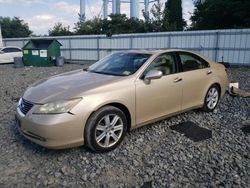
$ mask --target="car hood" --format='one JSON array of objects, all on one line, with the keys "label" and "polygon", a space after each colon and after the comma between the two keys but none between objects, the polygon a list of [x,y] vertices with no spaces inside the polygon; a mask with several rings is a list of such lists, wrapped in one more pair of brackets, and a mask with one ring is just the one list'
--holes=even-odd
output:
[{"label": "car hood", "polygon": [[82,96],[85,91],[105,85],[117,80],[121,79],[123,77],[92,73],[81,70],[78,70],[65,73],[45,79],[39,81],[29,87],[24,93],[23,98],[33,103],[42,104],[53,101],[69,99],[78,97],[82,97]]}]

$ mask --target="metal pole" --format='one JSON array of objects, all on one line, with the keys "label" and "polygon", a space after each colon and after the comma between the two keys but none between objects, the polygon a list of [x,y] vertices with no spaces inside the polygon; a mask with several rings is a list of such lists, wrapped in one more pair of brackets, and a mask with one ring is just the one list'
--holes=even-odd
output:
[{"label": "metal pole", "polygon": [[71,39],[70,37],[68,43],[69,41],[69,57],[71,63],[72,60],[72,48]]},{"label": "metal pole", "polygon": [[103,14],[104,18],[107,18],[108,14],[108,0],[103,0]]},{"label": "metal pole", "polygon": [[135,18],[139,18],[139,6],[140,0],[131,0],[130,3],[130,17],[133,18],[134,17]]},{"label": "metal pole", "polygon": [[85,15],[86,7],[86,0],[80,0],[80,15],[81,19],[83,19]]},{"label": "metal pole", "polygon": [[145,10],[144,10],[147,17],[148,19],[149,15],[149,0],[144,0],[144,2]]},{"label": "metal pole", "polygon": [[100,38],[101,37],[97,36],[97,60],[100,60]]},{"label": "metal pole", "polygon": [[130,35],[130,50],[134,49],[133,48],[133,37],[134,36]]},{"label": "metal pole", "polygon": [[116,0],[112,0],[112,14],[116,14],[117,12],[116,13],[117,8],[116,10],[116,5],[117,1]]},{"label": "metal pole", "polygon": [[168,48],[171,48],[171,34],[168,34]]},{"label": "metal pole", "polygon": [[115,14],[120,14],[120,0],[112,0],[112,13]]},{"label": "metal pole", "polygon": [[219,39],[219,32],[216,32],[215,41],[215,51],[214,60],[216,63],[218,54],[219,47],[218,49]]},{"label": "metal pole", "polygon": [[120,14],[120,2],[121,4],[120,0],[115,0],[117,1],[116,6],[116,10],[117,14]]}]

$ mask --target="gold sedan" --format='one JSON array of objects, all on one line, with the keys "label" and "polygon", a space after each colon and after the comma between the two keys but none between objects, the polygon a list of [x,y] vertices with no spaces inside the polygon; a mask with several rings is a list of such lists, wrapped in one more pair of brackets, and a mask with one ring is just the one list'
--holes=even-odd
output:
[{"label": "gold sedan", "polygon": [[82,145],[86,145],[92,150],[96,152],[105,152],[114,149],[122,140],[128,131],[146,124],[196,108],[201,108],[206,112],[214,111],[220,99],[224,94],[228,81],[225,67],[223,65],[216,63],[197,53],[183,50],[159,50],[157,51],[134,51],[120,52],[112,54],[94,64],[85,70],[78,70],[51,77],[40,81],[34,84],[27,89],[21,98],[18,104],[16,117],[18,126],[21,133],[27,138],[38,144],[50,148],[58,149]]}]

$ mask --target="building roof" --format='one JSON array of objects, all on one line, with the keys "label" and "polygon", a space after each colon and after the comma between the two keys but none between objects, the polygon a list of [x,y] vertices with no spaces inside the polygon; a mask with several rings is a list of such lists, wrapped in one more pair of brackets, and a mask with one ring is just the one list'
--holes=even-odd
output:
[{"label": "building roof", "polygon": [[58,43],[61,47],[63,45],[55,39],[30,39],[28,43],[22,47],[24,48],[22,49],[48,49],[50,45],[54,42]]}]

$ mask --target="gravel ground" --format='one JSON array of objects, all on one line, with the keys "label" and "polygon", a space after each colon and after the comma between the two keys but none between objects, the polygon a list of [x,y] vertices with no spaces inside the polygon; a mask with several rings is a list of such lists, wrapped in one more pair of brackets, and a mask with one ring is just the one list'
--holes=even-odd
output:
[{"label": "gravel ground", "polygon": [[[42,187],[46,186],[57,187],[129,187],[133,186],[158,187],[248,187],[250,183],[250,136],[243,133],[240,128],[244,125],[250,125],[250,98],[231,97],[227,95],[222,99],[216,110],[212,113],[206,113],[195,110],[149,125],[133,131],[127,135],[121,145],[114,151],[103,154],[94,154],[84,147],[56,151],[43,148],[29,141],[19,134],[16,128],[14,119],[15,111],[15,104],[20,96],[29,85],[42,78],[83,67],[82,66],[70,64],[60,68],[56,67],[44,68],[29,68],[15,69],[10,65],[0,65],[0,102],[1,106],[0,113],[0,187]],[[188,120],[195,122],[201,126],[212,130],[213,138],[199,142],[194,142],[169,128],[169,126]],[[240,87],[250,91],[250,69],[245,68],[230,69],[230,78],[240,82]]]}]

